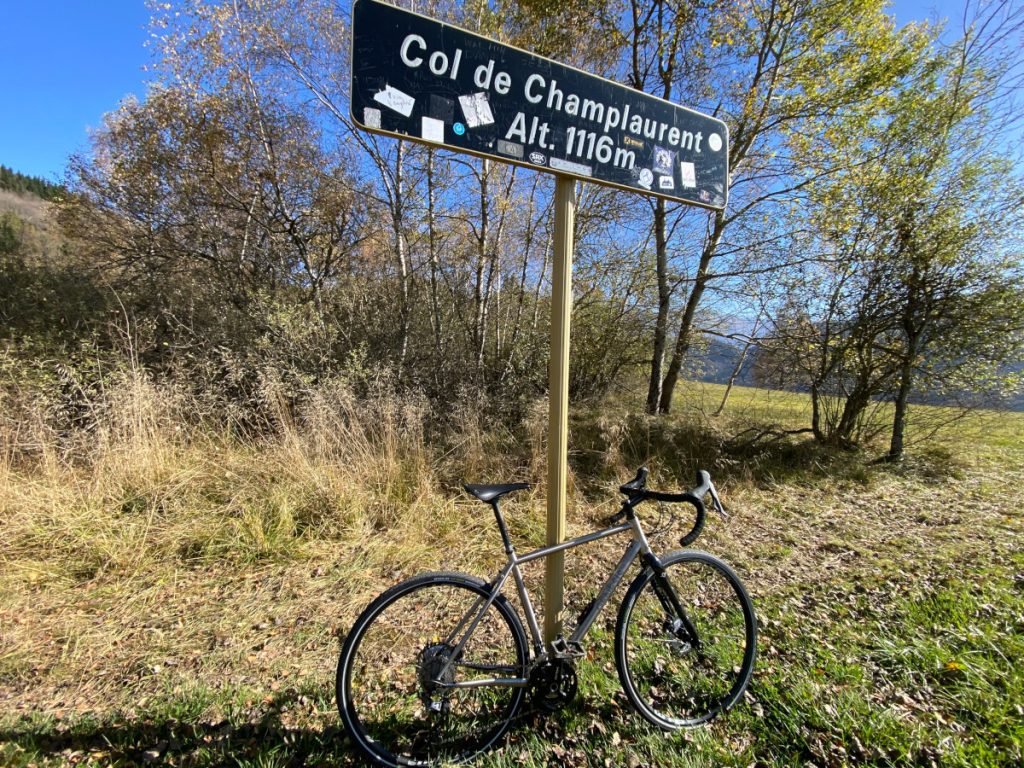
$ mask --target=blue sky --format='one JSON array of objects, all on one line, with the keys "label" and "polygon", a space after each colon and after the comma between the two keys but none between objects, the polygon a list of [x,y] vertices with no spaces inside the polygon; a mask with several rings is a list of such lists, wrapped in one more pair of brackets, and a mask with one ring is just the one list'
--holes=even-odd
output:
[{"label": "blue sky", "polygon": [[144,94],[144,66],[149,60],[149,49],[145,47],[149,14],[143,0],[0,0],[0,28],[3,32],[0,48],[0,163],[21,172],[59,180],[69,154],[87,145],[87,128],[99,126],[103,114],[115,108],[127,93]]},{"label": "blue sky", "polygon": [[[100,125],[103,114],[116,108],[121,99],[129,94],[144,95],[146,74],[143,68],[150,60],[150,49],[146,48],[148,12],[144,0],[51,0],[42,3],[29,0],[0,0],[0,30],[4,31],[0,54],[0,163],[24,173],[59,181],[69,155],[87,145],[89,129]],[[891,9],[900,23],[927,18],[933,13],[959,18],[963,0],[896,0]]]}]

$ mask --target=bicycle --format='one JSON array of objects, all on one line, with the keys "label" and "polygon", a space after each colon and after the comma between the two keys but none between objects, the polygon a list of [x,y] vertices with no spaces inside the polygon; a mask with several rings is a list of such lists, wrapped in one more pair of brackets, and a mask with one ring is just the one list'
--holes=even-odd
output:
[{"label": "bicycle", "polygon": [[[620,603],[615,630],[615,661],[621,685],[634,708],[647,720],[665,731],[701,725],[735,705],[751,679],[756,651],[756,622],[750,597],[735,572],[722,560],[699,550],[678,550],[659,558],[652,550],[634,509],[644,501],[687,502],[697,510],[693,528],[679,540],[685,548],[701,534],[707,514],[703,499],[709,493],[715,510],[726,515],[708,472],[699,471],[696,487],[680,494],[646,490],[647,468],[641,468],[634,479],[619,488],[627,497],[618,513],[605,520],[607,528],[517,556],[498,503],[506,494],[529,487],[527,483],[463,486],[468,493],[493,508],[508,562],[490,582],[455,572],[424,573],[392,587],[375,599],[358,617],[343,644],[336,679],[336,698],[343,724],[360,750],[377,764],[388,766],[423,766],[467,761],[495,745],[510,728],[529,691],[532,704],[551,712],[574,698],[578,687],[573,662],[585,653],[581,642],[638,556],[642,566]],[[522,564],[624,532],[633,534],[628,548],[594,599],[585,608],[570,636],[545,645],[520,569]],[[519,616],[501,590],[512,578],[531,634],[529,641]]]}]

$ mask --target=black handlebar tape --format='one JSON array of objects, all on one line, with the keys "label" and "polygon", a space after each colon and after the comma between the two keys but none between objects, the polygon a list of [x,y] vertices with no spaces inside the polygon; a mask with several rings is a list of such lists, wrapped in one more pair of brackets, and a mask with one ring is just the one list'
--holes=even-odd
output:
[{"label": "black handlebar tape", "polygon": [[707,471],[699,470],[697,474],[697,486],[689,492],[682,494],[682,500],[692,504],[696,510],[696,518],[694,526],[691,531],[681,538],[680,544],[685,547],[698,538],[705,524],[706,516],[706,508],[702,500],[709,491],[711,483],[710,475]]},{"label": "black handlebar tape", "polygon": [[648,467],[640,467],[634,479],[619,487],[620,492],[628,495],[634,492],[643,490],[648,476]]},{"label": "black handlebar tape", "polygon": [[672,503],[681,502],[687,502],[693,504],[695,499],[703,506],[702,501],[709,491],[711,482],[709,473],[703,470],[699,470],[697,478],[698,485],[689,491],[678,493],[669,493],[657,491],[645,490],[643,496],[647,499]]},{"label": "black handlebar tape", "polygon": [[707,471],[699,470],[696,478],[697,486],[689,491],[681,493],[670,493],[644,489],[649,469],[641,466],[634,479],[620,487],[620,491],[628,495],[637,494],[629,503],[635,504],[645,500],[651,500],[672,503],[685,502],[693,505],[696,511],[696,519],[693,527],[680,541],[681,545],[686,546],[695,540],[700,534],[705,524],[706,516],[706,509],[703,500],[711,488],[711,478]]},{"label": "black handlebar tape", "polygon": [[684,494],[684,500],[694,506],[696,511],[696,519],[693,528],[679,540],[682,546],[686,546],[693,542],[700,534],[705,524],[706,514],[706,508],[702,501],[698,497],[688,494]]}]

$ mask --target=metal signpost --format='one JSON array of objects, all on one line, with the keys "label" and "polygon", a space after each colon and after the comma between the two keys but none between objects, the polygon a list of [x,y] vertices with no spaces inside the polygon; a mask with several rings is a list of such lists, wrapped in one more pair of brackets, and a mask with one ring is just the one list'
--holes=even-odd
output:
[{"label": "metal signpost", "polygon": [[[353,8],[351,110],[354,123],[367,130],[549,172],[556,175],[549,398],[547,544],[559,543],[565,536],[569,346],[572,259],[576,179],[584,180],[716,210],[725,208],[728,190],[728,130],[722,121],[547,59],[376,0],[355,0]],[[547,558],[545,594],[545,638],[552,641],[559,633],[563,588],[563,555],[558,553]]]}]

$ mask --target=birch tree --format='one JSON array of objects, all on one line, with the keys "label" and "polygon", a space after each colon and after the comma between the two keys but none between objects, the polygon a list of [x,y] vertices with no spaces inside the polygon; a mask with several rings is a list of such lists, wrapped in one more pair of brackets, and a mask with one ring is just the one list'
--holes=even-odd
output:
[{"label": "birch tree", "polygon": [[[762,252],[761,246],[780,236],[775,226],[814,180],[835,170],[828,164],[813,167],[787,144],[788,137],[808,133],[812,124],[838,118],[849,106],[871,99],[909,67],[914,47],[895,28],[879,0],[821,4],[802,0],[760,0],[710,8],[669,5],[657,0],[634,14],[634,18],[659,20],[671,13],[672,23],[638,48],[652,61],[662,61],[677,38],[687,66],[671,71],[665,63],[657,70],[663,82],[675,77],[675,99],[726,120],[730,130],[729,164],[731,176],[730,203],[725,211],[690,216],[686,226],[678,226],[673,233],[685,246],[677,249],[685,255],[679,284],[686,286],[680,309],[673,312],[675,340],[663,372],[653,360],[647,409],[653,410],[653,394],[657,394],[657,411],[668,413],[683,362],[692,342],[696,317],[707,292],[719,284],[767,266],[744,258],[744,252]],[[659,259],[659,308],[665,304],[668,263]],[[792,254],[776,267],[799,262],[799,254]],[[655,209],[655,231],[664,226]],[[654,347],[657,351],[659,332],[656,326]]]}]

